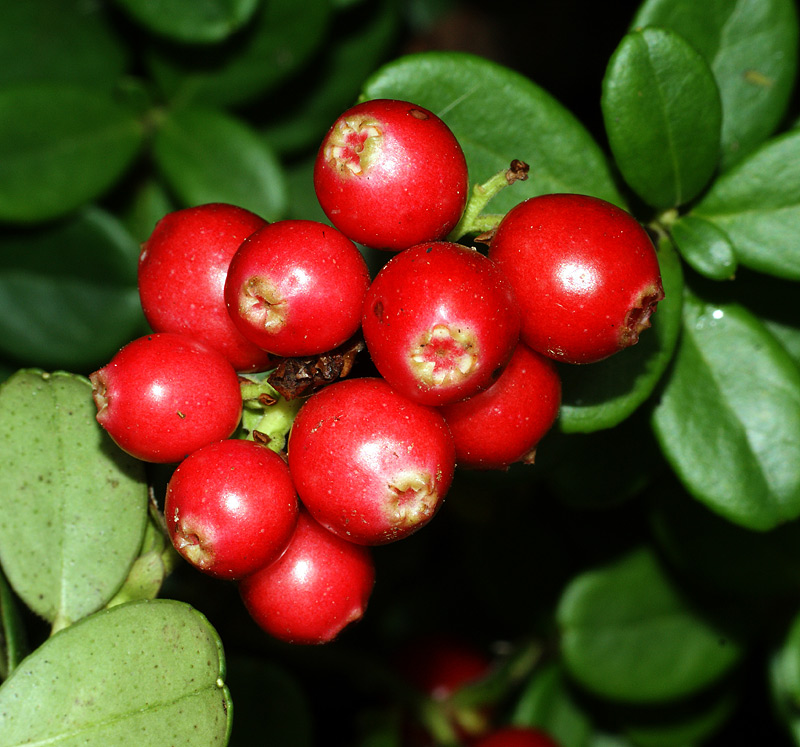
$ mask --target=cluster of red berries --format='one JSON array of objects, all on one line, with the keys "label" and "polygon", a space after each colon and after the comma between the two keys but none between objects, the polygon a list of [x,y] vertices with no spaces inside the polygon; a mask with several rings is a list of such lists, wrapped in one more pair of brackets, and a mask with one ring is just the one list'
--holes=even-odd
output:
[{"label": "cluster of red berries", "polygon": [[[484,253],[451,240],[469,199],[466,158],[453,134],[435,114],[407,102],[375,99],[341,114],[321,143],[314,173],[316,195],[332,226],[309,220],[267,221],[235,205],[212,204],[175,211],[161,219],[141,250],[138,279],[142,307],[153,333],[126,344],[108,364],[91,375],[98,420],[122,449],[144,461],[178,464],[167,487],[164,510],[167,528],[177,551],[206,574],[237,581],[245,604],[254,619],[275,638],[302,643],[329,641],[364,612],[375,579],[370,547],[396,541],[421,528],[438,512],[456,467],[501,470],[530,456],[557,416],[561,393],[556,361],[584,363],[600,360],[635,342],[663,294],[656,254],[648,235],[628,213],[599,199],[577,195],[548,195],[523,201],[502,219]],[[291,360],[322,358],[362,337],[374,373],[324,381],[325,386],[295,392],[302,403],[288,435],[287,448],[241,432],[242,384]],[[394,252],[372,279],[362,249]]]}]

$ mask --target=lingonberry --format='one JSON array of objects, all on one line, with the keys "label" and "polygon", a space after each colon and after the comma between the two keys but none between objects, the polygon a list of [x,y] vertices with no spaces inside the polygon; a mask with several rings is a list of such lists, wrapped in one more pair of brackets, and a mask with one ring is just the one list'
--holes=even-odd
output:
[{"label": "lingonberry", "polygon": [[326,530],[301,507],[296,528],[283,555],[270,565],[246,577],[239,582],[239,590],[246,608],[256,623],[273,637],[295,644],[316,644],[330,642],[348,625],[361,619],[366,609],[374,584],[375,572],[370,548],[348,542]]},{"label": "lingonberry", "polygon": [[498,379],[487,389],[466,400],[443,406],[441,410],[450,428],[456,447],[456,460],[460,467],[482,469],[506,469],[513,463],[520,461],[532,462],[536,446],[553,424],[558,414],[561,400],[561,383],[556,363],[519,342],[509,363]]},{"label": "lingonberry", "polygon": [[297,522],[298,502],[287,464],[274,450],[253,441],[230,439],[210,444],[195,451],[180,463],[168,482],[164,512],[168,533],[176,550],[195,567],[208,575],[227,580],[239,579],[273,562],[285,550]]},{"label": "lingonberry", "polygon": [[466,398],[489,386],[497,378],[508,361],[518,340],[520,320],[513,289],[495,264],[477,251],[452,242],[430,242],[416,245],[393,256],[378,272],[366,295],[362,323],[364,338],[375,366],[384,378],[402,394],[423,404],[440,405]]},{"label": "lingonberry", "polygon": [[285,220],[270,224],[257,231],[242,243],[231,261],[225,285],[225,297],[231,318],[243,335],[263,349],[279,356],[291,357],[317,354],[331,350],[344,342],[358,330],[363,300],[370,280],[366,262],[355,244],[334,228],[319,222],[308,220]]},{"label": "lingonberry", "polygon": [[238,376],[229,362],[220,352],[192,338],[176,333],[156,333],[133,340],[116,353],[108,364],[90,375],[98,421],[120,448],[144,462],[177,463],[202,446],[231,436],[241,418],[242,402]]},{"label": "lingonberry", "polygon": [[514,726],[507,726],[495,730],[483,736],[473,743],[473,747],[559,747],[558,743],[544,731],[530,727]]},{"label": "lingonberry", "polygon": [[227,311],[224,299],[224,285],[230,261],[243,240],[267,222],[252,212],[230,204],[214,203],[173,211],[159,220],[149,238],[142,246],[138,264],[138,289],[143,312],[153,331],[182,333],[203,341],[222,352],[238,372],[264,371],[270,364],[270,355],[245,338],[234,324]]},{"label": "lingonberry", "polygon": [[376,545],[398,540],[419,529],[430,521],[440,506],[452,480],[455,463],[454,444],[443,417],[435,409],[415,403],[395,392],[384,379],[368,377],[336,382],[314,394],[304,403],[293,424],[288,443],[289,464],[300,499],[318,521],[338,536],[359,544]]},{"label": "lingonberry", "polygon": [[420,242],[443,239],[458,222],[466,203],[468,188],[467,164],[461,147],[453,133],[441,119],[430,111],[407,101],[376,99],[359,103],[339,116],[323,139],[315,162],[314,183],[319,203],[331,222],[352,240],[377,249],[400,250]]},{"label": "lingonberry", "polygon": [[608,202],[590,196],[571,194],[551,194],[528,199],[511,209],[502,220],[490,244],[489,257],[497,263],[514,287],[522,315],[521,339],[535,350],[558,360],[571,363],[589,363],[601,360],[637,342],[640,332],[650,325],[650,316],[664,295],[656,252],[646,231],[630,214]]}]

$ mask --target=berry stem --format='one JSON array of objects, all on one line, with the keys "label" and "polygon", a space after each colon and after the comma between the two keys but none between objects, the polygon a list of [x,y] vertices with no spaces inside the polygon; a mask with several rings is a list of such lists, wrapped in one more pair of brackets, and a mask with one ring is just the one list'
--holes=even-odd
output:
[{"label": "berry stem", "polygon": [[243,406],[241,437],[262,442],[274,451],[280,453],[285,449],[287,437],[299,409],[304,400],[303,398],[288,400],[283,397],[267,381],[256,376],[240,376],[240,385],[242,394]]}]

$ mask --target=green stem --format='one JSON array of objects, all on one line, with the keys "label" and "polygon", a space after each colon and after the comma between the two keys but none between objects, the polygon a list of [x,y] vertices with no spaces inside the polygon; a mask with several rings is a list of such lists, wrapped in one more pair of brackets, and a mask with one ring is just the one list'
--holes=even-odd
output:
[{"label": "green stem", "polygon": [[281,396],[266,380],[242,376],[240,382],[243,404],[242,424],[245,438],[255,441],[257,433],[273,451],[280,452],[285,449],[287,437],[295,417],[304,400],[303,398],[288,400]]}]

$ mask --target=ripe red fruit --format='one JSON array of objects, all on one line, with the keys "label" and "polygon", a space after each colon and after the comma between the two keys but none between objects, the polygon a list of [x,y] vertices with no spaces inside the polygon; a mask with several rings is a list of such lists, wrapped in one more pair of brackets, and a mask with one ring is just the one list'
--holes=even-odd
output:
[{"label": "ripe red fruit", "polygon": [[468,175],[466,161],[458,141],[444,122],[432,112],[407,101],[376,99],[358,104],[340,115],[323,139],[315,162],[314,183],[319,203],[332,223],[351,239],[370,247],[391,250],[400,250],[421,242],[445,238],[460,219],[468,197]]},{"label": "ripe red fruit", "polygon": [[336,229],[319,222],[307,220],[284,220],[267,225],[244,241],[231,261],[225,286],[225,297],[230,316],[241,333],[258,346],[279,356],[303,356],[326,352],[342,344],[358,330],[363,301],[369,282],[369,272],[365,260],[355,245]]},{"label": "ripe red fruit", "polygon": [[656,252],[646,231],[629,213],[603,200],[577,194],[553,194],[531,198],[517,205],[503,218],[490,244],[489,257],[497,263],[514,287],[522,315],[521,339],[535,350],[558,360],[571,363],[589,363],[601,360],[637,342],[640,332],[650,325],[650,316],[664,295]]},{"label": "ripe red fruit", "polygon": [[362,323],[364,337],[374,364],[385,379],[402,394],[422,404],[439,405],[464,399],[487,387],[497,378],[508,361],[518,340],[520,319],[512,288],[495,264],[475,250],[451,242],[432,242],[417,245],[393,256],[377,274],[366,295]]},{"label": "ripe red fruit", "polygon": [[521,461],[532,462],[536,445],[552,426],[558,414],[561,400],[561,383],[556,363],[519,342],[509,363],[498,379],[487,389],[466,400],[443,406],[441,411],[450,428],[456,448],[456,460],[459,467],[478,469],[506,469],[513,463]]},{"label": "ripe red fruit", "polygon": [[241,416],[242,402],[238,376],[228,361],[221,353],[194,339],[175,333],[159,333],[139,338],[125,345],[107,365],[90,375],[98,421],[121,449],[144,461],[166,463],[178,462],[202,446],[232,436]]},{"label": "ripe red fruit", "polygon": [[511,726],[497,729],[473,743],[473,747],[560,747],[558,743],[543,731],[529,727],[515,727]]},{"label": "ripe red fruit", "polygon": [[224,299],[224,285],[230,261],[243,240],[266,223],[264,219],[240,207],[221,203],[214,203],[173,211],[159,220],[147,241],[143,244],[138,265],[138,288],[143,312],[153,331],[182,333],[205,342],[225,355],[238,372],[264,371],[270,364],[270,355],[241,335],[228,314]]},{"label": "ripe red fruit", "polygon": [[333,533],[358,544],[377,545],[401,539],[427,524],[438,510],[451,483],[455,465],[455,452],[451,436],[443,418],[436,410],[415,403],[401,396],[380,378],[363,378],[337,382],[312,395],[301,408],[293,424],[288,443],[289,464],[300,499],[318,521]]},{"label": "ripe red fruit", "polygon": [[201,571],[214,577],[229,580],[239,579],[273,562],[286,548],[297,522],[298,500],[286,463],[278,454],[267,447],[251,441],[228,439],[208,445],[190,454],[176,469],[167,486],[164,514],[169,535],[176,550],[189,562]]},{"label": "ripe red fruit", "polygon": [[287,642],[299,644],[318,644],[332,641],[345,627],[363,617],[374,584],[375,572],[370,549],[346,541],[327,531],[301,509],[295,531],[284,554],[270,565],[241,580],[239,590],[246,608],[257,624],[270,635]]}]

